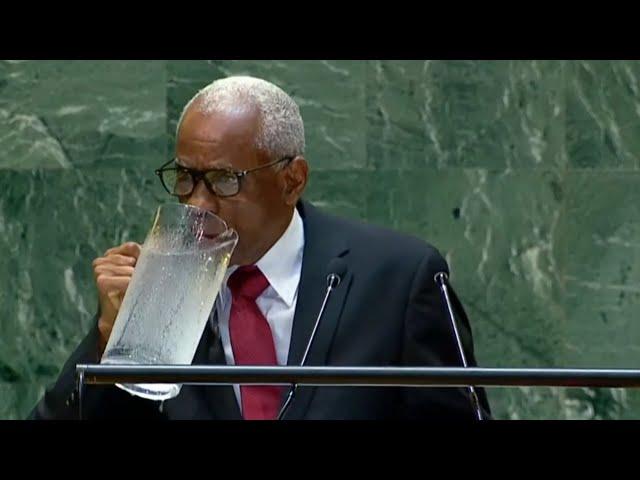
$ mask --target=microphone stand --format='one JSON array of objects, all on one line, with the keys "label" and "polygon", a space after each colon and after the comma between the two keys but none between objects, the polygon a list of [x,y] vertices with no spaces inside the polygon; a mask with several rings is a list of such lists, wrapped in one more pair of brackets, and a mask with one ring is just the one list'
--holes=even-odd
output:
[{"label": "microphone stand", "polygon": [[[313,329],[308,343],[301,361],[301,366],[304,366],[306,360],[314,339],[322,316],[326,307],[331,292],[339,285],[341,280],[340,276],[334,273],[332,273],[327,276],[327,290]],[[298,383],[294,383],[291,387],[289,393],[285,402],[281,409],[277,418],[278,420],[282,419],[295,395],[298,387]]]},{"label": "microphone stand", "polygon": [[[435,282],[439,287],[445,300],[445,302],[454,333],[459,354],[464,368],[468,368],[468,366],[458,329],[448,291],[448,275],[444,272],[438,272],[434,277]],[[473,407],[478,420],[484,420],[478,397],[474,386],[470,385],[468,388],[470,394],[472,406]]]}]

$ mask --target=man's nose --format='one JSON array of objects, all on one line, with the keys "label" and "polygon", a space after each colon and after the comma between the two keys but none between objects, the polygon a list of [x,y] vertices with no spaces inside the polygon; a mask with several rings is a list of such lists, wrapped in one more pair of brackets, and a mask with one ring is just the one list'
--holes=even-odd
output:
[{"label": "man's nose", "polygon": [[186,203],[212,212],[218,216],[219,211],[219,198],[214,194],[209,191],[203,180],[200,180],[195,186],[193,191],[188,198]]}]

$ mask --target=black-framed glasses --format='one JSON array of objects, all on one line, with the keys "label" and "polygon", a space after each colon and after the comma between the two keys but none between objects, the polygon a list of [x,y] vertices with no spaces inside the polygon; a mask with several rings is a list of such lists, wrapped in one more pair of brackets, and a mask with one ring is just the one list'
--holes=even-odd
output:
[{"label": "black-framed glasses", "polygon": [[247,170],[238,171],[230,169],[214,169],[203,171],[192,169],[182,166],[177,163],[175,158],[170,160],[155,171],[166,191],[172,196],[182,197],[191,195],[199,181],[203,180],[208,190],[212,193],[220,197],[228,197],[233,196],[239,193],[241,186],[241,180],[247,175],[252,172],[273,166],[286,161],[291,162],[295,157],[286,157],[279,160]]}]

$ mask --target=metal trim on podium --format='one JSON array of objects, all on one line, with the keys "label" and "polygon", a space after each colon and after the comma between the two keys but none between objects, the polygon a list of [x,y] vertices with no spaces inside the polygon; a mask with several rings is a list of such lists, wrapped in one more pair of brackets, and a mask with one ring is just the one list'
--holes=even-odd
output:
[{"label": "metal trim on podium", "polygon": [[89,385],[125,383],[170,383],[196,385],[229,385],[233,384],[327,386],[412,387],[422,388],[435,387],[549,387],[640,388],[640,369],[591,369],[545,368],[409,367],[382,367],[270,366],[186,365],[117,365],[77,364],[76,369],[80,399],[80,411],[82,411],[82,397],[85,384]]},{"label": "metal trim on podium", "polygon": [[296,384],[311,386],[386,386],[409,387],[466,386],[503,387],[524,386],[640,388],[640,369],[585,369],[539,368],[406,367],[338,367],[254,366],[142,365],[109,365],[77,364],[76,371],[86,384],[145,383],[211,384]]}]

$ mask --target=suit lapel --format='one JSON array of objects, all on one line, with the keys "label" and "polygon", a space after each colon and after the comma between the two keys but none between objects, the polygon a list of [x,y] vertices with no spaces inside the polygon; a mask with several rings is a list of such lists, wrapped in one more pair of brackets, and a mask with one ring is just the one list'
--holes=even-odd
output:
[{"label": "suit lapel", "polygon": [[[241,414],[232,385],[184,385],[179,396],[166,402],[164,408],[169,419],[219,419],[242,420]],[[226,360],[218,328],[217,321],[213,321],[213,327],[208,321],[202,336],[192,363],[194,365],[226,365]]]},{"label": "suit lapel", "polygon": [[[328,264],[333,258],[342,257],[348,262],[348,248],[343,239],[337,236],[328,219],[308,203],[303,202],[299,206],[305,229],[305,242],[302,268],[287,365],[300,365],[325,295],[327,286]],[[348,269],[339,285],[330,296],[305,365],[326,365],[329,351],[352,279],[352,274]],[[316,387],[299,387],[296,395],[286,416],[287,419],[303,419]]]},{"label": "suit lapel", "polygon": [[[206,385],[200,387],[216,418],[227,420],[242,420],[241,412],[237,402],[233,386],[229,385]],[[211,339],[208,343],[209,347],[206,353],[207,357],[206,359],[208,364],[223,365],[227,364],[221,339],[218,329],[217,317],[214,322],[214,329],[207,327]]]}]

